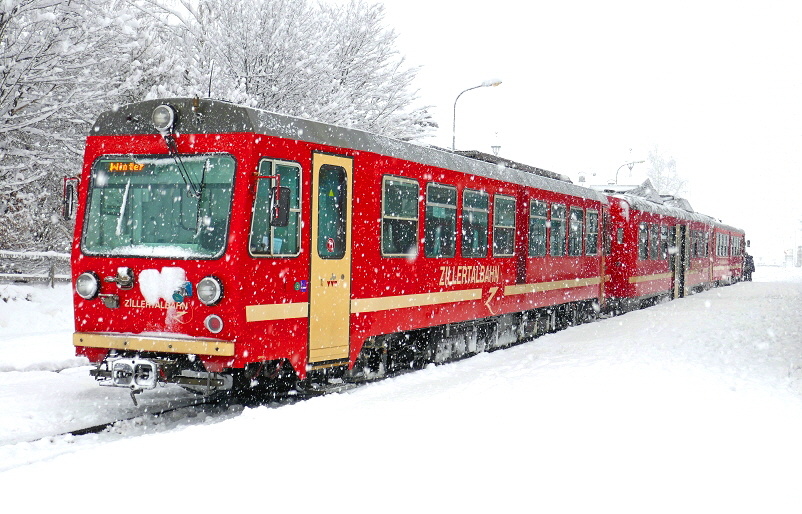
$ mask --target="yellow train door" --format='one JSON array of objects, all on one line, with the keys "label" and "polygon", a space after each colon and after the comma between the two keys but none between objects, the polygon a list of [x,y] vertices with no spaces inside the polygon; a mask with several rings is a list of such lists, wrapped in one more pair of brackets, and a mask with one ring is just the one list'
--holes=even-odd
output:
[{"label": "yellow train door", "polygon": [[350,286],[351,282],[351,241],[353,165],[352,158],[314,152],[312,162],[311,243],[311,256],[309,324],[309,362],[311,369],[347,364],[349,356]]}]

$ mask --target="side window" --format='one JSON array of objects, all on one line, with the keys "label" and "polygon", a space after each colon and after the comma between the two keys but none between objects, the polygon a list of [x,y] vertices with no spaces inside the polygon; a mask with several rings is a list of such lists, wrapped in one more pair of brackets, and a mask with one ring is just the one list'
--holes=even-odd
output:
[{"label": "side window", "polygon": [[318,198],[318,234],[317,247],[318,255],[324,259],[340,259],[344,257],[346,252],[346,204],[348,192],[346,171],[342,167],[330,165],[323,165],[319,171]]},{"label": "side window", "polygon": [[587,210],[586,217],[586,231],[585,254],[589,256],[594,256],[598,254],[598,235],[599,229],[598,216],[598,212],[593,210]]},{"label": "side window", "polygon": [[550,226],[551,230],[550,247],[550,256],[564,256],[566,252],[566,205],[556,204],[551,205],[551,217]]},{"label": "side window", "polygon": [[668,259],[669,247],[669,228],[665,225],[660,225],[660,259]]},{"label": "side window", "polygon": [[[267,159],[263,159],[259,166],[259,177],[274,176],[281,177],[278,181],[274,178],[261,178],[257,179],[256,194],[253,206],[251,230],[249,241],[249,250],[252,255],[277,256],[297,256],[300,252],[300,223],[301,201],[300,189],[301,177],[301,168],[298,164]],[[288,187],[290,191],[290,206],[289,221],[287,227],[274,227],[270,225],[270,205],[271,189],[279,183],[281,187]]]},{"label": "side window", "polygon": [[584,233],[584,209],[576,207],[571,207],[570,210],[569,235],[568,242],[568,252],[569,256],[582,256]]},{"label": "side window", "polygon": [[546,229],[547,225],[547,220],[548,204],[537,200],[532,200],[530,206],[529,229],[529,257],[541,257],[546,255],[547,241],[547,233]]},{"label": "side window", "polygon": [[645,223],[640,223],[638,233],[638,255],[640,260],[644,260],[648,259],[648,225]]},{"label": "side window", "polygon": [[425,236],[424,248],[426,257],[455,257],[456,244],[457,191],[455,187],[431,183],[427,185],[426,200]]},{"label": "side window", "polygon": [[659,255],[659,236],[658,225],[652,223],[649,228],[650,230],[650,259],[657,260]]},{"label": "side window", "polygon": [[382,223],[381,227],[382,255],[388,257],[417,257],[418,245],[418,218],[419,184],[414,180],[385,175],[383,179],[382,194]]},{"label": "side window", "polygon": [[463,193],[462,234],[461,252],[463,257],[483,257],[487,256],[488,238],[489,196],[486,192],[465,189]]},{"label": "side window", "polygon": [[494,200],[494,218],[493,241],[493,252],[494,256],[513,256],[515,252],[516,199],[502,195],[495,195]]}]

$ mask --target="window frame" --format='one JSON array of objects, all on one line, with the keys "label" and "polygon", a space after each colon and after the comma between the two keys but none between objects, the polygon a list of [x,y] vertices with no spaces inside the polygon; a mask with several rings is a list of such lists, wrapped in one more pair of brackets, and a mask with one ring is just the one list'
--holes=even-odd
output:
[{"label": "window frame", "polygon": [[[550,213],[549,224],[549,255],[552,257],[565,257],[567,254],[567,218],[568,212],[566,204],[558,203],[552,203],[549,213]],[[555,245],[555,220],[554,213],[562,207],[563,214],[563,218],[556,218],[558,223],[560,223],[562,227],[561,245]],[[555,253],[555,248],[560,249],[561,253]]]},{"label": "window frame", "polygon": [[[456,257],[457,240],[457,220],[459,197],[459,193],[456,187],[452,185],[433,182],[429,182],[426,186],[426,192],[424,218],[424,256],[427,258],[452,258]],[[453,223],[454,231],[452,241],[451,254],[437,253],[429,253],[427,233],[427,229],[429,225],[429,207],[448,209],[453,209]],[[430,202],[430,190],[433,188],[439,188],[453,191],[454,195],[454,205]]]},{"label": "window frame", "polygon": [[660,236],[660,252],[659,256],[660,260],[667,260],[669,257],[669,226],[664,224],[659,224]]},{"label": "window frame", "polygon": [[[594,209],[586,209],[585,216],[585,256],[595,257],[599,255],[599,212]],[[595,223],[591,225],[591,217],[595,217]]]},{"label": "window frame", "polygon": [[[248,250],[250,255],[255,258],[290,258],[299,256],[302,252],[303,248],[303,240],[302,235],[303,219],[302,219],[304,172],[303,167],[299,162],[267,157],[261,157],[258,164],[256,182],[251,210],[251,222],[248,235]],[[260,183],[263,180],[270,182],[269,189],[277,185],[275,178],[267,179],[260,179],[259,176],[264,176],[275,175],[278,173],[276,169],[277,165],[281,165],[289,167],[295,167],[298,171],[298,176],[297,207],[293,207],[291,201],[290,206],[290,216],[296,212],[298,222],[296,228],[296,236],[298,243],[297,253],[273,253],[274,247],[272,242],[274,238],[274,232],[277,227],[270,226],[270,253],[254,253],[251,242],[254,232],[255,211],[257,206],[257,202]],[[272,167],[268,175],[263,174],[262,167],[265,162],[270,162]],[[281,186],[286,188],[286,184]]]},{"label": "window frame", "polygon": [[[462,212],[460,218],[461,223],[460,230],[460,255],[465,258],[484,258],[488,257],[488,247],[490,246],[489,233],[490,219],[489,215],[490,211],[490,194],[486,191],[468,188],[462,190]],[[465,231],[467,214],[473,212],[480,213],[484,213],[486,222],[485,224],[484,251],[481,255],[479,254],[474,255],[466,252],[466,245]],[[487,201],[487,207],[484,209],[466,206],[466,198],[473,193],[484,197]]]},{"label": "window frame", "polygon": [[[419,253],[420,229],[420,182],[416,179],[388,174],[382,175],[382,189],[380,225],[380,250],[382,257],[393,258],[416,258]],[[415,218],[408,218],[397,216],[385,216],[386,196],[386,182],[393,181],[416,185],[416,199]],[[415,237],[414,254],[410,253],[386,253],[384,244],[385,238],[385,219],[391,220],[406,221],[415,221]]]},{"label": "window frame", "polygon": [[[494,257],[511,257],[515,255],[516,237],[517,199],[513,196],[499,193],[495,193],[493,197],[493,238],[492,245]],[[503,203],[510,200],[512,207],[512,225],[503,225],[499,223],[499,198]],[[505,234],[504,238],[509,238],[511,242],[511,253],[500,253],[497,249],[499,248],[497,237],[499,233]],[[511,230],[511,234],[507,233]]]},{"label": "window frame", "polygon": [[[584,249],[585,225],[585,211],[582,207],[574,206],[570,206],[568,210],[568,232],[567,237],[568,243],[567,256],[572,257],[582,257]],[[580,213],[579,215],[581,219],[575,221],[573,218],[573,213]],[[575,228],[577,226],[579,231],[577,236]],[[575,244],[578,240],[578,249]]]},{"label": "window frame", "polygon": [[[532,199],[530,200],[529,215],[528,239],[527,243],[528,249],[527,253],[529,257],[544,257],[548,255],[549,249],[549,235],[548,231],[549,225],[549,213],[550,203],[545,201]],[[533,220],[542,220],[543,235],[542,244],[542,253],[533,253],[533,227],[536,226]],[[532,213],[536,205],[543,206],[543,214],[541,215]]]},{"label": "window frame", "polygon": [[658,229],[659,225],[655,223],[649,223],[649,260],[659,260],[659,254],[660,234]]},{"label": "window frame", "polygon": [[649,254],[649,243],[648,222],[639,222],[638,227],[638,260],[643,261],[648,260]]}]

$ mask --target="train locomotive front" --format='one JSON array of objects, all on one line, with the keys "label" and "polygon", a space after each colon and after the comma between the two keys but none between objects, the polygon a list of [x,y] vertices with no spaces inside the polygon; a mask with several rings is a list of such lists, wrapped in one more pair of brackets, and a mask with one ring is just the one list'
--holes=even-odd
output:
[{"label": "train locomotive front", "polygon": [[[254,135],[248,111],[225,103],[184,99],[135,103],[101,115],[87,140],[72,258],[77,353],[98,364],[92,373],[102,384],[129,388],[135,393],[168,381],[207,392],[233,389],[239,382],[293,375],[292,368],[306,369],[303,348],[307,329],[301,316],[277,316],[276,311],[300,310],[309,268],[303,260],[281,258],[298,253],[301,234],[299,164],[291,159],[256,161],[254,148],[260,136]],[[248,319],[266,315],[277,318],[267,333],[253,334]],[[275,259],[256,261],[248,253],[271,255]],[[293,150],[285,147],[275,152],[288,157]],[[274,305],[272,313],[253,308]],[[249,215],[253,206],[254,231]]]}]

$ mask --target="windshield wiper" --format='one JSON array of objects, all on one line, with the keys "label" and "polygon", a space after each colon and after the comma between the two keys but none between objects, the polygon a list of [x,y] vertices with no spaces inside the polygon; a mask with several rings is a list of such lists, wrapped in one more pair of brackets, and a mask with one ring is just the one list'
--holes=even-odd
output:
[{"label": "windshield wiper", "polygon": [[201,184],[196,184],[189,173],[180,157],[176,141],[172,134],[168,133],[164,133],[162,134],[171,156],[174,160],[185,183],[188,187],[192,196],[199,199],[202,196],[205,179],[206,165],[204,166],[203,173],[201,180]]}]

